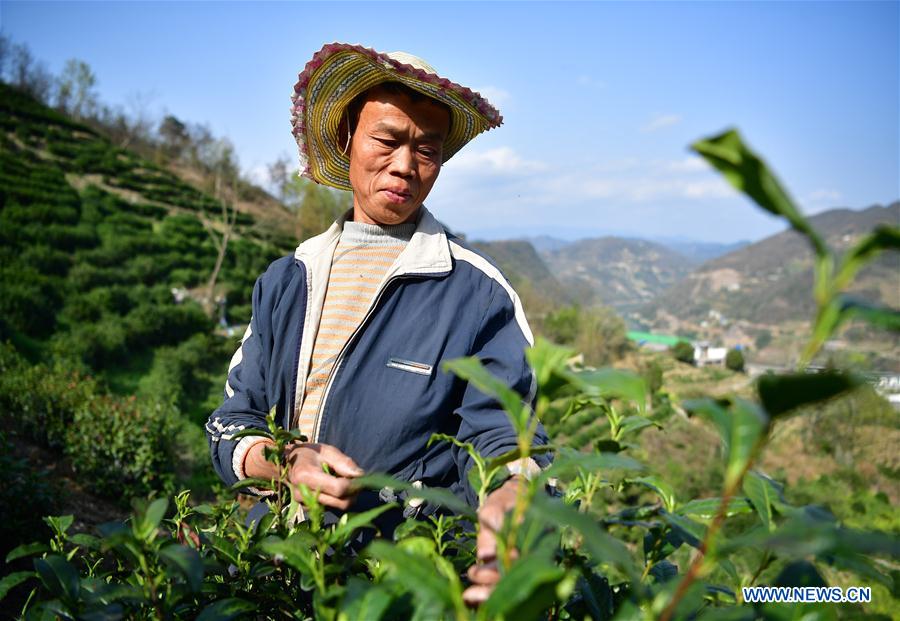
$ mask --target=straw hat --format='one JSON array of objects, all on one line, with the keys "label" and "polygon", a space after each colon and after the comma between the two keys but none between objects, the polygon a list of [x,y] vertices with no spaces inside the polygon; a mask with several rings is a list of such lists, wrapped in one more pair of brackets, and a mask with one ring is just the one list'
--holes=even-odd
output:
[{"label": "straw hat", "polygon": [[399,82],[448,106],[451,111],[451,129],[443,147],[444,163],[478,134],[501,124],[502,118],[497,109],[478,93],[442,77],[422,59],[403,52],[383,53],[357,45],[333,43],[325,46],[313,56],[299,76],[292,98],[292,131],[299,146],[301,174],[323,184],[345,190],[351,190],[349,179],[349,159],[338,139],[339,130],[346,106],[359,94],[381,83],[391,81]]}]

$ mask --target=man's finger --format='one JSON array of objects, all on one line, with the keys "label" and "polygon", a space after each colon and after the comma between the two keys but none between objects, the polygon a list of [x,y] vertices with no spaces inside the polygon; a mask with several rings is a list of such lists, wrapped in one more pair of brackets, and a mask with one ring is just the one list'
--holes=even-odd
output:
[{"label": "man's finger", "polygon": [[489,598],[493,588],[492,586],[480,585],[474,585],[467,588],[462,595],[464,601],[468,606],[473,607],[477,606],[485,602]]},{"label": "man's finger", "polygon": [[476,558],[482,562],[488,562],[493,561],[496,557],[497,550],[496,533],[488,528],[483,527],[479,530],[476,541]]},{"label": "man's finger", "polygon": [[329,475],[322,471],[320,467],[307,466],[295,468],[291,473],[291,482],[297,484],[302,483],[311,489],[322,492],[331,496],[339,498],[347,498],[355,494],[356,490],[352,488],[351,479]]},{"label": "man's finger", "polygon": [[481,525],[482,529],[487,528],[496,532],[501,530],[506,513],[503,507],[493,504],[486,504],[478,511],[478,518]]},{"label": "man's finger", "polygon": [[348,477],[352,478],[361,476],[365,473],[351,458],[333,446],[322,444],[320,455],[321,460],[329,465],[334,473],[342,477]]},{"label": "man's finger", "polygon": [[476,564],[469,567],[467,574],[470,581],[476,584],[486,585],[490,586],[496,584],[500,579],[500,574],[498,570],[496,561],[484,564]]},{"label": "man's finger", "polygon": [[324,506],[340,510],[345,511],[351,507],[355,499],[355,496],[344,498],[339,498],[320,492],[317,497],[320,504]]}]

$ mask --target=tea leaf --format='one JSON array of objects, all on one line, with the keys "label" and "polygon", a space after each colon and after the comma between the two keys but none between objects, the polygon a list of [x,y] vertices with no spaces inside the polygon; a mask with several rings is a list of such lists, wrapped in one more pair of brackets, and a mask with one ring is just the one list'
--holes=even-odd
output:
[{"label": "tea leaf", "polygon": [[23,544],[16,547],[7,554],[5,561],[8,563],[23,557],[42,553],[49,550],[48,546],[39,542],[32,542],[34,543]]},{"label": "tea leaf", "polygon": [[632,480],[632,482],[643,485],[656,492],[662,501],[666,510],[670,512],[675,511],[677,501],[674,490],[671,485],[667,482],[654,475],[650,475],[641,478]]},{"label": "tea leaf", "polygon": [[566,570],[556,565],[552,560],[538,556],[529,556],[513,565],[507,574],[503,576],[486,602],[482,611],[483,618],[492,619],[503,617],[514,611],[517,613],[509,617],[520,621],[539,618],[547,604],[552,603],[553,590],[549,591],[550,598],[535,598],[536,592],[559,583],[566,574]]},{"label": "tea leaf", "polygon": [[171,545],[160,550],[159,555],[162,559],[178,569],[185,577],[192,592],[198,592],[202,585],[204,573],[204,566],[203,561],[198,552],[191,548],[180,545]]},{"label": "tea leaf", "polygon": [[643,416],[634,415],[626,417],[622,422],[620,426],[620,437],[630,434],[650,426],[662,427],[659,424]]},{"label": "tea leaf", "polygon": [[721,134],[695,142],[691,148],[722,173],[730,184],[748,196],[762,208],[770,213],[784,217],[790,224],[792,228],[803,235],[809,240],[818,256],[828,255],[828,251],[824,242],[796,207],[787,192],[767,166],[765,162],[746,146],[737,130],[730,130]]},{"label": "tea leaf", "polygon": [[341,608],[338,614],[338,621],[354,621],[358,620],[377,621],[384,615],[394,598],[393,593],[383,584],[373,584],[369,581],[356,578],[351,578],[348,582],[346,594],[341,603]]},{"label": "tea leaf", "polygon": [[743,482],[743,490],[749,499],[760,518],[767,531],[772,531],[774,527],[772,519],[772,507],[774,499],[777,497],[777,490],[773,488],[768,478],[751,471],[745,478]]},{"label": "tea leaf", "polygon": [[250,602],[237,598],[227,598],[215,602],[207,607],[201,612],[196,621],[226,621],[250,614],[256,610],[257,606]]},{"label": "tea leaf", "polygon": [[602,370],[576,373],[567,372],[566,377],[588,395],[595,395],[606,398],[619,398],[634,403],[640,411],[644,411],[646,399],[646,383],[641,376],[631,372],[615,369],[600,369]]},{"label": "tea leaf", "polygon": [[854,299],[847,296],[842,296],[839,298],[840,310],[840,322],[855,317],[863,320],[874,326],[897,332],[900,331],[900,312],[889,308],[872,305],[865,301]]},{"label": "tea leaf", "polygon": [[14,572],[7,575],[0,579],[0,600],[3,600],[9,591],[27,580],[36,576],[35,572],[29,571],[23,571],[21,572]]},{"label": "tea leaf", "polygon": [[768,417],[759,407],[752,403],[737,399],[731,402],[718,402],[711,399],[701,399],[685,402],[684,407],[692,414],[699,415],[709,420],[716,426],[724,445],[726,458],[726,468],[725,485],[732,485],[745,469],[768,429]]},{"label": "tea leaf", "polygon": [[368,555],[392,566],[391,579],[411,593],[417,605],[417,609],[431,611],[434,617],[443,617],[442,613],[453,611],[462,605],[460,584],[435,570],[435,566],[431,559],[410,552],[381,540],[374,540],[367,549]]},{"label": "tea leaf", "polygon": [[862,385],[863,381],[858,377],[841,372],[827,371],[819,373],[804,373],[769,375],[762,375],[757,382],[757,389],[761,403],[770,416],[776,417],[801,407],[829,399]]},{"label": "tea leaf", "polygon": [[328,541],[330,545],[343,546],[356,530],[367,526],[371,526],[373,520],[385,512],[398,506],[396,503],[387,503],[361,513],[351,514],[345,514],[345,516],[349,516],[345,522],[340,522],[328,536]]},{"label": "tea leaf", "polygon": [[443,364],[444,368],[467,381],[481,392],[496,399],[507,413],[517,433],[521,434],[526,430],[531,411],[530,405],[523,402],[523,397],[509,386],[506,382],[492,375],[477,357],[467,357],[448,361]]},{"label": "tea leaf", "polygon": [[540,336],[535,342],[534,346],[526,350],[526,356],[535,374],[536,380],[543,391],[554,388],[550,385],[553,374],[566,368],[566,362],[574,356],[574,351],[551,343]]},{"label": "tea leaf", "polygon": [[552,499],[545,494],[537,493],[534,497],[530,511],[536,518],[553,527],[566,526],[572,527],[582,535],[582,545],[590,554],[595,562],[609,564],[617,568],[633,578],[639,576],[635,560],[622,542],[609,535],[593,518],[558,500]]},{"label": "tea leaf", "polygon": [[844,256],[834,280],[834,287],[840,291],[850,284],[857,273],[865,264],[873,260],[884,250],[900,250],[900,228],[884,225],[878,225],[875,230],[858,241]]},{"label": "tea leaf", "polygon": [[[711,519],[717,514],[721,506],[721,498],[706,498],[692,500],[678,507],[676,514],[688,516],[694,516],[703,519]],[[731,517],[735,515],[750,513],[753,509],[752,505],[745,499],[740,497],[732,497],[729,501],[726,511],[726,517]]]},{"label": "tea leaf", "polygon": [[70,600],[77,599],[80,589],[80,579],[77,570],[63,558],[54,554],[45,558],[34,560],[34,566],[43,584],[54,596]]},{"label": "tea leaf", "polygon": [[542,481],[552,477],[565,478],[571,478],[577,475],[579,471],[587,473],[596,472],[639,472],[646,469],[644,465],[634,459],[627,456],[615,453],[586,453],[563,447],[556,452],[553,464],[541,474]]}]

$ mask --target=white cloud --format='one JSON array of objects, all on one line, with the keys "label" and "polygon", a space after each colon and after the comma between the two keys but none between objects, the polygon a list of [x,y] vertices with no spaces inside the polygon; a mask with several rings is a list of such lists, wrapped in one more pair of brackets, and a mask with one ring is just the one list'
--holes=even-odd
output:
[{"label": "white cloud", "polygon": [[710,170],[709,166],[701,157],[687,157],[682,159],[667,162],[664,166],[665,170],[677,173],[683,173],[700,172]]},{"label": "white cloud", "polygon": [[494,86],[489,85],[473,89],[484,97],[493,105],[499,108],[510,100],[511,96],[509,92],[501,88]]},{"label": "white cloud", "polygon": [[517,175],[528,174],[545,170],[547,166],[541,162],[524,159],[520,156],[510,147],[499,147],[485,151],[463,151],[450,160],[446,167],[454,172],[475,173],[481,175]]},{"label": "white cloud", "polygon": [[658,115],[648,123],[641,127],[640,131],[644,133],[654,132],[655,131],[678,124],[682,120],[681,116],[673,114],[666,114],[662,115]]},{"label": "white cloud", "polygon": [[638,203],[679,199],[719,199],[733,197],[736,191],[709,168],[700,158],[691,157],[678,160],[664,161],[656,160],[642,161],[636,158],[628,158],[599,163],[590,169],[559,176],[547,185],[553,189],[554,195],[564,194],[573,200],[584,199],[611,199]]}]

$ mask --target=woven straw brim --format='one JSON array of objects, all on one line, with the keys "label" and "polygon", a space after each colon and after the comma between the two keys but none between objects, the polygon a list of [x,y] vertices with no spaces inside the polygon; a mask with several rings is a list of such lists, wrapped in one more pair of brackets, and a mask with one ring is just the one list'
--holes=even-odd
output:
[{"label": "woven straw brim", "polygon": [[345,154],[338,135],[345,109],[357,95],[383,82],[396,81],[447,105],[451,112],[450,132],[443,146],[443,162],[447,161],[475,136],[502,123],[502,118],[497,110],[478,93],[444,78],[367,48],[345,44],[329,44],[317,52],[301,73],[292,98],[292,127],[300,152],[300,173],[320,183],[344,190],[351,190],[349,178],[349,152]]}]

